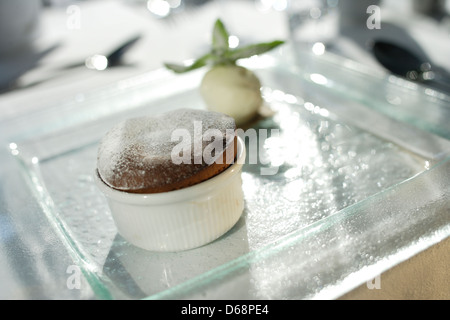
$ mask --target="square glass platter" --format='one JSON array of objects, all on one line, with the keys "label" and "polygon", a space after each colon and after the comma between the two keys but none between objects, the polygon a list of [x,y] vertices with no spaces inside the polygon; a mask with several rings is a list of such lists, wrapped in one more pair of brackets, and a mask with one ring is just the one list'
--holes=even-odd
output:
[{"label": "square glass platter", "polygon": [[[200,70],[186,75],[174,75],[162,69],[54,103],[45,110],[3,124],[11,134],[8,143],[11,153],[19,162],[31,189],[96,295],[100,299],[178,299],[182,298],[219,299],[292,299],[335,298],[389,268],[450,235],[449,199],[450,171],[448,127],[445,123],[449,110],[447,96],[418,90],[409,84],[354,69],[336,62],[332,56],[317,57],[305,55],[298,64],[287,49],[242,62],[260,76],[265,103],[262,116],[243,130],[258,132],[256,140],[246,137],[248,157],[242,175],[246,207],[241,218],[229,232],[217,240],[200,248],[176,253],[149,252],[130,245],[118,235],[105,199],[93,182],[98,142],[110,127],[125,118],[158,113],[179,108],[205,108],[197,89],[204,71]],[[442,117],[424,118],[413,114],[426,102],[428,109]],[[258,159],[255,164],[248,159]]]}]

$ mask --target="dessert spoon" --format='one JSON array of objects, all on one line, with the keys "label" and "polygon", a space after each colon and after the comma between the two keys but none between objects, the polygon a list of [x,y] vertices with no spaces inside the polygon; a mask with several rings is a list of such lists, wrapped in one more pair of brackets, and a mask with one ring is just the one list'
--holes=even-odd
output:
[{"label": "dessert spoon", "polygon": [[443,68],[436,65],[429,59],[420,57],[416,54],[406,48],[388,41],[377,40],[373,44],[371,49],[375,57],[381,65],[394,74],[412,81],[418,82],[440,91],[450,92],[450,73]]}]

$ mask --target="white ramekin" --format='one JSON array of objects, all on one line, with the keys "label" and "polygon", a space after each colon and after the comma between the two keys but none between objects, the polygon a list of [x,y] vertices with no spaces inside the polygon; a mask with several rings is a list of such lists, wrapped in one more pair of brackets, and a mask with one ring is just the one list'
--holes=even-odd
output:
[{"label": "white ramekin", "polygon": [[237,148],[237,161],[223,172],[208,180],[187,188],[163,193],[149,194],[137,194],[120,191],[111,188],[103,182],[96,171],[95,176],[96,185],[106,197],[119,234],[133,245],[152,251],[180,251],[199,247],[215,240],[233,227],[240,217],[244,208],[244,201],[241,174],[246,155],[245,146],[242,139],[238,137]]}]

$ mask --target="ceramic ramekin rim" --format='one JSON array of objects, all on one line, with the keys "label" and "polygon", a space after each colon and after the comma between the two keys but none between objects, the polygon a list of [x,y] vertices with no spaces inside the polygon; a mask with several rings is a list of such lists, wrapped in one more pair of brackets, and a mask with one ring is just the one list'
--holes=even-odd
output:
[{"label": "ceramic ramekin rim", "polygon": [[175,203],[184,201],[187,199],[203,195],[213,190],[217,190],[216,186],[225,183],[234,176],[240,173],[243,165],[245,163],[246,153],[245,145],[242,139],[238,135],[237,140],[237,156],[235,162],[223,172],[205,181],[189,187],[177,190],[162,193],[146,194],[131,193],[114,189],[107,185],[100,177],[97,168],[94,173],[94,179],[98,188],[106,197],[119,202],[137,205],[160,205],[168,203]]}]

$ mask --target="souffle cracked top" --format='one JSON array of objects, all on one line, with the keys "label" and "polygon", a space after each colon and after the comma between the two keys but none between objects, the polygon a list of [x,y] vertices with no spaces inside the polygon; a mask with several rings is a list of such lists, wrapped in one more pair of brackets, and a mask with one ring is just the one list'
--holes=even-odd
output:
[{"label": "souffle cracked top", "polygon": [[206,180],[220,173],[233,163],[236,153],[236,126],[233,118],[221,113],[200,110],[180,109],[162,114],[128,119],[118,124],[106,133],[99,145],[97,161],[98,173],[103,182],[115,189],[132,193],[155,193],[171,191],[191,186]]}]

